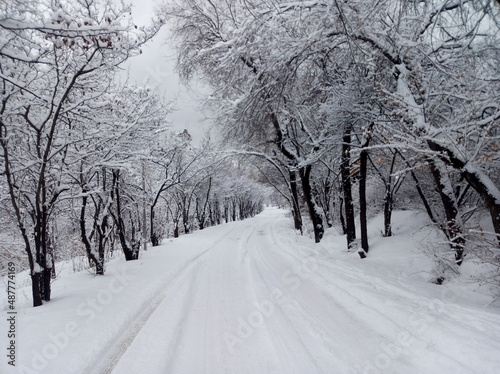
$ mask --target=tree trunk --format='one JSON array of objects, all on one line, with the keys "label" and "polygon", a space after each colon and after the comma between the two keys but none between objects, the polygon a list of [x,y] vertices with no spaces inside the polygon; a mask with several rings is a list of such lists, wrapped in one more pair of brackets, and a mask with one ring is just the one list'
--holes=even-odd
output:
[{"label": "tree trunk", "polygon": [[190,232],[190,226],[188,220],[183,219],[183,223],[184,231],[185,234],[189,234]]},{"label": "tree trunk", "polygon": [[341,225],[343,235],[346,235],[347,231],[346,226],[344,215],[344,200],[342,196],[340,196],[339,201],[340,199],[339,206],[339,217]]},{"label": "tree trunk", "polygon": [[47,267],[47,263],[44,265],[46,266],[43,271],[43,286],[44,294],[43,292],[44,301],[50,301],[51,299],[51,289],[52,273],[52,269],[51,267]]},{"label": "tree trunk", "polygon": [[371,135],[373,127],[373,123],[364,130],[361,146],[362,148],[360,155],[359,187],[360,209],[360,222],[361,244],[361,250],[358,252],[361,258],[365,258],[369,250],[367,226],[367,213],[366,190],[367,171],[368,161],[368,151],[364,148],[368,147],[371,139]]},{"label": "tree trunk", "polygon": [[237,211],[236,207],[237,207],[236,201],[233,197],[232,202],[232,220],[233,222],[236,221],[236,215]]},{"label": "tree trunk", "polygon": [[[105,213],[101,220],[100,224],[97,224],[98,240],[98,260],[99,266],[96,267],[96,273],[101,271],[104,276],[104,266],[106,247],[108,239],[108,234],[109,218],[109,214]],[[112,202],[111,198],[110,201],[105,203],[109,206],[104,210],[107,212]]]},{"label": "tree trunk", "polygon": [[428,215],[428,216],[434,224],[438,225],[438,223],[436,219],[435,218],[430,205],[420,185],[420,182],[415,173],[412,169],[413,167],[404,157],[400,152],[398,152],[399,154],[403,159],[410,170],[410,174],[415,183],[415,187],[420,198]]},{"label": "tree trunk", "polygon": [[229,222],[229,202],[228,198],[225,198],[224,201],[223,217],[226,224],[227,223]]},{"label": "tree trunk", "polygon": [[88,198],[86,194],[88,192],[84,187],[82,191],[83,192],[82,203],[80,214],[80,234],[81,238],[86,250],[87,256],[94,264],[96,269],[96,275],[104,275],[104,267],[99,258],[96,257],[94,251],[92,250],[92,246],[88,237],[86,227],[86,210]]},{"label": "tree trunk", "polygon": [[119,180],[120,178],[120,170],[113,170],[113,185],[115,190],[116,208],[116,215],[115,219],[117,227],[118,235],[123,252],[125,256],[126,261],[137,260],[139,257],[139,252],[134,246],[130,247],[127,241],[126,236],[126,230],[122,215],[121,203],[120,184]]},{"label": "tree trunk", "polygon": [[361,250],[358,252],[361,258],[365,258],[369,250],[368,236],[367,229],[367,213],[366,190],[367,166],[367,162],[368,154],[366,150],[362,150],[360,156],[360,166],[359,187],[360,209],[360,223],[361,245]]},{"label": "tree trunk", "polygon": [[300,230],[301,235],[303,232],[302,219],[299,205],[298,201],[297,180],[295,171],[290,171],[289,169],[290,185],[291,197],[292,201],[292,205],[294,224],[295,230]]},{"label": "tree trunk", "polygon": [[348,126],[344,131],[342,150],[342,159],[341,168],[342,186],[345,209],[345,216],[347,247],[351,249],[356,239],[356,232],[354,210],[352,195],[352,180],[350,174],[350,162],[351,140],[351,135],[352,127]]},{"label": "tree trunk", "polygon": [[475,190],[479,194],[483,200],[490,213],[492,223],[497,239],[499,245],[500,247],[500,199],[498,198],[500,194],[499,190],[487,175],[486,175],[479,169],[475,169],[469,166],[449,149],[432,141],[427,141],[431,149],[447,156],[448,157],[441,157],[442,161],[448,164],[461,173],[464,178]]},{"label": "tree trunk", "polygon": [[331,192],[332,186],[330,174],[331,172],[329,169],[328,174],[322,183],[321,189],[322,201],[322,205],[326,220],[327,227],[329,228],[333,227],[333,219],[331,210]]},{"label": "tree trunk", "polygon": [[221,224],[221,217],[220,204],[219,200],[217,200],[215,201],[214,214],[214,220],[212,224],[212,226],[215,226]]},{"label": "tree trunk", "polygon": [[392,177],[396,163],[396,159],[399,153],[398,151],[394,151],[389,172],[387,179],[383,178],[385,187],[384,206],[384,237],[390,237],[393,235],[392,230],[392,222],[393,202],[394,194],[397,189],[398,182],[396,182],[393,188],[393,179]]},{"label": "tree trunk", "polygon": [[453,194],[453,189],[445,170],[438,166],[438,160],[433,160],[429,158],[428,162],[438,190],[443,206],[447,222],[444,224],[444,230],[447,235],[450,242],[450,246],[455,252],[455,259],[458,266],[463,262],[463,256],[465,240],[463,236],[461,226],[457,219],[458,214],[458,210],[455,197]]},{"label": "tree trunk", "polygon": [[42,288],[42,282],[43,280],[42,273],[38,272],[39,273],[33,273],[31,276],[32,286],[33,306],[35,307],[43,305]]},{"label": "tree trunk", "polygon": [[208,216],[210,226],[214,226],[215,218],[215,214],[214,209],[215,211],[214,203],[210,202],[209,205],[208,209],[209,217]]},{"label": "tree trunk", "polygon": [[393,201],[393,195],[391,191],[392,188],[391,181],[392,178],[389,175],[388,181],[385,186],[384,209],[384,237],[392,237],[392,221]]},{"label": "tree trunk", "polygon": [[316,203],[313,195],[311,186],[310,182],[311,166],[309,165],[300,169],[299,168],[299,173],[303,189],[304,195],[308,208],[311,220],[313,225],[313,229],[316,243],[320,242],[323,236],[324,232],[323,222],[319,208]]},{"label": "tree trunk", "polygon": [[158,234],[156,230],[155,221],[155,206],[151,204],[150,209],[150,237],[151,243],[153,247],[158,246],[160,245],[161,241],[161,235]]}]

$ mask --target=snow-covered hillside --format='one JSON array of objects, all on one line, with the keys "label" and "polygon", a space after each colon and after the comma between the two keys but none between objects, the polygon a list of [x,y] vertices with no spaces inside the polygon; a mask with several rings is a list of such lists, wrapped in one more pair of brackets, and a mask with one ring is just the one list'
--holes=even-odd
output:
[{"label": "snow-covered hillside", "polygon": [[[396,212],[394,218],[394,238],[381,237],[381,220],[371,221],[372,243],[368,258],[361,260],[357,254],[345,252],[345,239],[332,229],[320,244],[296,234],[286,211],[268,207],[262,214],[250,219],[210,228],[176,239],[166,240],[163,245],[142,253],[140,260],[128,262],[120,259],[110,262],[104,277],[94,277],[86,271],[59,277],[53,284],[53,300],[39,308],[32,308],[28,288],[17,289],[17,367],[10,367],[4,354],[0,365],[1,373],[79,374],[96,373],[130,374],[135,373],[161,374],[278,373],[427,373],[498,373],[500,369],[500,310],[490,297],[475,289],[462,277],[440,286],[431,283],[433,261],[422,253],[438,239],[434,230],[427,226],[423,215],[411,212]],[[6,300],[2,294],[2,331],[7,331]],[[8,342],[4,335],[1,340],[4,352]]]}]

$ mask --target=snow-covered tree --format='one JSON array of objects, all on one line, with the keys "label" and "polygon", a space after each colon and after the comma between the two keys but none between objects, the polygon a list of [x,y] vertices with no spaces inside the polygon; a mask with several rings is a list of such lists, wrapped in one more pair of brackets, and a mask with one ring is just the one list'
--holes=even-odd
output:
[{"label": "snow-covered tree", "polygon": [[[175,24],[175,31],[179,39],[179,64],[181,73],[187,78],[199,71],[214,88],[213,100],[218,102],[219,121],[227,135],[252,146],[272,157],[277,155],[293,175],[290,180],[300,180],[304,196],[314,228],[316,241],[321,240],[324,228],[321,210],[315,200],[310,183],[312,165],[324,150],[323,143],[327,129],[322,122],[322,118],[315,114],[324,99],[323,91],[317,84],[323,74],[321,63],[314,52],[321,47],[308,39],[309,34],[319,27],[314,22],[298,23],[295,12],[288,12],[292,7],[273,1],[261,1],[250,4],[245,1],[225,2],[217,1],[206,4],[202,0],[175,1],[166,6],[166,13]],[[327,20],[318,12],[313,13],[320,25]],[[260,22],[252,22],[258,18]]]},{"label": "snow-covered tree", "polygon": [[[287,169],[301,181],[303,195],[308,206],[317,241],[321,238],[323,213],[316,202],[310,179],[317,164],[335,149],[341,153],[340,163],[330,167],[341,166],[348,244],[355,240],[354,213],[352,198],[352,171],[359,152],[362,230],[366,235],[364,194],[365,170],[370,167],[368,139],[373,139],[372,148],[386,147],[395,151],[387,153],[389,165],[399,152],[411,152],[419,164],[423,161],[430,170],[441,201],[444,222],[437,222],[447,234],[459,265],[462,261],[464,244],[463,217],[469,213],[460,211],[457,181],[474,189],[490,212],[495,233],[500,235],[498,173],[498,126],[499,6],[491,0],[469,2],[448,0],[416,1],[352,1],[348,2],[263,0],[250,3],[244,0],[231,2],[220,1],[176,0],[166,5],[166,13],[174,23],[174,29],[179,41],[179,69],[186,79],[198,73],[215,89],[212,97],[219,114],[218,121],[229,139],[238,139],[248,153],[259,153]],[[386,233],[390,235],[389,216],[393,181],[390,175],[386,179]],[[369,248],[364,236],[363,247]]]},{"label": "snow-covered tree", "polygon": [[426,155],[442,200],[451,244],[455,248],[457,264],[463,260],[463,241],[462,224],[453,185],[449,176],[450,172],[461,175],[482,198],[486,207],[490,211],[495,232],[500,235],[499,208],[499,193],[495,161],[490,157],[491,151],[498,143],[497,131],[499,115],[498,106],[498,63],[500,58],[498,25],[493,21],[499,12],[490,1],[464,2],[435,0],[427,2],[378,2],[368,9],[353,3],[344,5],[337,17],[346,21],[341,29],[337,29],[336,34],[346,38],[383,67],[379,79],[380,101],[388,104],[387,109],[394,120],[387,129],[392,135],[392,143],[401,149],[410,149]]},{"label": "snow-covered tree", "polygon": [[76,140],[72,136],[76,125],[82,117],[81,110],[87,115],[89,102],[95,102],[107,90],[117,67],[129,57],[140,52],[140,46],[155,34],[160,26],[161,21],[148,28],[137,28],[132,22],[128,8],[112,1],[92,2],[82,1],[42,1],[14,0],[0,3],[0,75],[2,95],[2,103],[0,109],[0,139],[3,173],[7,183],[12,206],[29,261],[32,280],[34,307],[51,298],[50,290],[52,259],[48,234],[54,208],[61,196],[70,190],[64,172],[67,163],[68,151]]}]

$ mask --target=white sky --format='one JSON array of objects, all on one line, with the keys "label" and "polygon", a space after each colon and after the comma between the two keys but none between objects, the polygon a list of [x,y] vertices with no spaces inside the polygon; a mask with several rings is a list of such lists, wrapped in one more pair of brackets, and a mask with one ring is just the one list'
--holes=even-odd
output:
[{"label": "white sky", "polygon": [[[180,83],[175,68],[175,49],[170,43],[168,25],[149,43],[143,47],[141,55],[131,59],[127,66],[130,73],[130,78],[140,84],[147,82],[152,86],[157,86],[160,94],[163,94],[168,101],[175,99],[177,110],[169,116],[174,130],[179,131],[186,129],[193,137],[195,143],[199,142],[210,126],[210,120],[204,120],[205,116],[199,112],[199,102],[203,96],[202,89],[194,85],[189,88]],[[156,0],[128,0],[133,4],[132,13],[134,21],[138,26],[146,25],[153,16]]]}]

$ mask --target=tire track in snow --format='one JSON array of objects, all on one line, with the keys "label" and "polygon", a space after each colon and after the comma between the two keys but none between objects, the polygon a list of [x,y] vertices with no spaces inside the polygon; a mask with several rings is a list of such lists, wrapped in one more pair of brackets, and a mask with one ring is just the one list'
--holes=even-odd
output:
[{"label": "tire track in snow", "polygon": [[[188,292],[184,289],[179,291],[184,295],[182,305],[191,305],[185,312],[181,322],[174,318],[175,323],[185,325],[183,334],[172,339],[169,350],[176,359],[170,361],[165,372],[172,373],[234,373],[234,368],[242,359],[242,355],[255,357],[259,362],[254,363],[255,369],[245,367],[246,372],[296,373],[298,371],[277,371],[277,367],[282,367],[282,358],[277,352],[270,335],[251,326],[251,333],[244,340],[254,340],[242,351],[231,353],[223,336],[228,327],[232,333],[241,319],[245,319],[255,311],[258,298],[254,292],[250,267],[251,255],[248,251],[255,236],[256,227],[247,226],[239,232],[240,236],[219,242],[220,248],[212,252],[203,267],[193,271],[192,277],[197,286]],[[193,363],[193,351],[201,362]]]},{"label": "tire track in snow", "polygon": [[191,272],[192,268],[203,263],[212,250],[217,246],[219,242],[233,233],[236,228],[233,228],[213,241],[206,249],[191,260],[178,272],[166,280],[158,289],[163,289],[154,299],[143,304],[136,315],[131,326],[127,328],[125,332],[118,338],[113,347],[108,354],[95,365],[89,366],[86,371],[95,374],[110,374],[128,348],[151,316],[170,293],[172,288],[177,284],[182,277]]},{"label": "tire track in snow", "polygon": [[[410,295],[404,291],[404,284],[399,288],[376,276],[367,274],[360,269],[335,262],[326,262],[316,256],[315,262],[321,269],[307,278],[315,284],[317,290],[323,290],[323,294],[337,305],[346,313],[350,312],[350,318],[355,317],[359,324],[367,326],[369,330],[383,338],[379,345],[386,347],[397,347],[398,335],[402,333],[409,334],[412,341],[411,346],[429,347],[431,331],[422,336],[411,331],[411,327],[408,326],[408,320],[400,322],[401,310],[392,311],[385,308],[380,309],[380,298],[389,295],[404,299],[414,307],[408,311],[408,315],[415,315],[415,310],[421,309],[433,302],[429,298],[417,296],[419,292],[415,292]],[[461,356],[448,352],[445,346],[438,349],[439,343],[436,339],[431,349],[425,348],[431,356],[438,354],[435,359],[445,358],[454,363],[467,368],[471,373],[475,372],[474,368],[456,358]],[[288,244],[282,246],[287,256],[294,259],[299,265],[307,256],[301,256],[286,249],[290,247],[297,248],[292,238],[285,237],[284,239]],[[399,353],[394,360],[400,364],[406,365],[408,370],[413,366],[407,358],[412,359],[414,355],[409,351],[405,354]],[[380,354],[383,354],[382,347],[375,351],[375,356],[371,360],[372,364]],[[365,325],[364,317],[369,317],[374,328]],[[453,331],[455,326],[450,324],[448,334],[453,334],[459,337],[458,333]],[[329,274],[343,274],[342,277],[333,277]],[[342,299],[332,296],[334,295],[342,295]],[[429,323],[421,318],[420,323]],[[356,291],[350,292],[353,287]],[[309,313],[303,316],[306,318]],[[444,321],[440,321],[441,326]]]},{"label": "tire track in snow", "polygon": [[289,368],[284,369],[283,364],[289,365],[292,358],[289,354],[284,360],[273,340],[273,335],[268,325],[270,320],[257,307],[261,302],[268,299],[270,295],[259,295],[256,291],[257,286],[267,288],[264,283],[258,283],[253,274],[252,259],[252,255],[255,251],[252,241],[257,241],[264,235],[263,224],[259,223],[258,225],[253,226],[252,230],[245,236],[245,240],[241,242],[238,248],[240,252],[241,260],[247,293],[250,297],[250,303],[251,307],[249,316],[253,313],[260,313],[262,316],[262,324],[257,327],[251,326],[251,328],[257,330],[258,339],[265,348],[265,351],[269,353],[272,357],[273,366],[280,366],[279,373],[295,373]]},{"label": "tire track in snow", "polygon": [[[160,349],[152,353],[143,349],[153,374],[206,373],[231,374],[236,372],[257,373],[329,373],[333,371],[341,373],[417,373],[419,369],[428,368],[421,360],[423,353],[427,361],[442,362],[450,368],[459,367],[449,356],[450,352],[439,346],[425,345],[432,332],[417,336],[409,352],[398,353],[386,370],[370,369],[385,345],[396,343],[397,332],[405,329],[403,316],[396,317],[407,309],[426,301],[418,297],[410,304],[405,302],[406,290],[384,286],[385,279],[377,278],[375,274],[364,274],[361,267],[328,261],[323,255],[315,257],[313,246],[300,247],[301,240],[291,238],[289,227],[280,215],[274,214],[252,221],[252,225],[237,225],[210,245],[203,253],[189,261],[167,286],[166,294],[156,296],[161,300],[151,313],[137,324],[147,325],[142,334],[130,332],[132,337],[116,362],[122,359],[115,373],[130,373],[129,365],[135,365],[137,347],[143,347],[160,325],[163,332],[156,341],[161,341]],[[274,302],[274,311],[263,317],[262,323],[247,323],[253,332],[241,338],[233,354],[229,351],[222,335],[228,332],[238,337],[240,320],[250,321],[267,299]],[[284,283],[282,276],[286,272],[292,272],[307,259],[318,262],[318,266],[309,266],[310,272],[302,277],[298,288],[290,288],[294,283]],[[275,301],[271,292],[279,286],[293,303]],[[384,313],[383,297],[394,302],[394,310]],[[461,366],[471,372],[478,368],[465,365],[462,358]],[[412,357],[414,347],[420,356]],[[133,348],[126,352],[131,343]]]},{"label": "tire track in snow", "polygon": [[[209,314],[211,293],[209,270],[211,262],[218,252],[218,248],[210,252],[210,256],[204,263],[193,269],[185,276],[189,278],[190,287],[183,287],[177,290],[179,310],[175,314],[172,319],[179,326],[175,335],[171,337],[169,346],[166,351],[167,356],[166,373],[186,372],[192,372],[192,368],[193,362],[184,362],[180,359],[187,352],[196,351],[193,357],[202,362],[204,371],[196,371],[204,374],[209,363],[209,355],[207,347],[209,347]],[[198,316],[203,313],[205,315],[201,318]],[[201,351],[195,350],[201,347]]]},{"label": "tire track in snow", "polygon": [[[241,296],[233,290],[231,283],[228,286],[226,273],[232,269],[227,267],[227,261],[234,261],[234,265],[240,265],[245,256],[241,257],[240,249],[246,247],[248,238],[252,234],[246,234],[250,226],[246,225],[242,227],[238,226],[237,230],[243,230],[243,237],[226,237],[218,241],[216,249],[212,251],[203,266],[197,269],[191,269],[190,274],[193,286],[189,291],[179,290],[179,296],[184,313],[180,319],[173,319],[178,324],[184,326],[183,333],[172,338],[168,350],[175,359],[168,362],[165,372],[172,373],[186,373],[190,372],[205,373],[232,373],[224,368],[227,359],[222,341],[222,333],[225,320],[229,320],[231,316],[227,304],[239,304]],[[202,361],[203,365],[194,367],[193,359],[189,359],[188,353],[196,351],[195,356]],[[238,241],[238,246],[234,249],[234,241]],[[235,283],[241,283],[236,279],[230,279]]]},{"label": "tire track in snow", "polygon": [[[321,275],[309,269],[299,277],[300,272],[293,272],[297,266],[304,266],[304,258],[288,252],[287,248],[297,248],[297,244],[290,238],[285,238],[288,243],[278,240],[282,237],[276,234],[277,223],[272,223],[267,226],[270,232],[268,240],[270,244],[266,250],[257,250],[253,257],[256,263],[256,269],[264,280],[264,284],[273,284],[283,283],[283,279],[271,281],[269,277],[277,273],[281,275],[289,272],[291,281],[293,273],[294,284],[290,283],[284,290],[291,295],[293,303],[286,303],[279,307],[293,330],[300,336],[300,331],[308,332],[304,337],[300,337],[307,351],[310,346],[313,350],[308,353],[314,360],[317,346],[322,344],[326,351],[343,353],[344,357],[331,363],[337,367],[348,364],[344,371],[349,370],[349,362],[354,363],[360,362],[356,352],[349,352],[345,350],[346,346],[359,346],[369,356],[370,347],[391,344],[391,340],[386,334],[382,334],[372,328],[346,308],[334,297],[325,290],[326,278],[323,283],[312,280]],[[322,372],[328,373],[331,367],[323,359],[319,362],[315,361],[322,368]],[[288,269],[284,273],[283,270],[276,272],[278,265],[287,264]],[[285,258],[284,253],[294,260],[288,262]],[[339,320],[340,324],[331,324],[334,319]],[[404,359],[399,363],[408,366]],[[266,268],[265,272],[261,272],[261,268]],[[360,330],[363,334],[360,340]],[[318,307],[320,302],[323,307]],[[373,361],[377,352],[372,357]]]},{"label": "tire track in snow", "polygon": [[[310,372],[319,373],[330,373],[331,367],[325,371],[319,364],[312,351],[316,347],[309,345],[294,324],[284,305],[273,300],[271,296],[276,286],[279,282],[273,281],[269,283],[269,278],[266,279],[258,262],[261,258],[260,248],[264,246],[266,251],[269,251],[272,245],[276,243],[274,236],[274,222],[267,222],[261,223],[258,231],[259,235],[254,239],[256,243],[252,247],[252,254],[248,256],[252,259],[252,263],[248,262],[248,275],[251,284],[260,286],[264,291],[259,295],[255,289],[255,286],[250,288],[255,303],[260,303],[264,301],[272,302],[274,308],[272,314],[265,319],[261,328],[266,331],[262,332],[268,336],[269,343],[273,348],[275,355],[280,358],[279,362],[288,366],[279,372],[294,373]],[[267,267],[268,274],[276,274],[276,268]],[[266,231],[271,233],[271,238],[266,236]],[[260,280],[259,282],[252,274],[257,275]],[[303,354],[304,352],[308,360],[303,360],[304,358]],[[287,335],[282,334],[287,330]],[[247,243],[247,251],[250,249]],[[281,275],[282,273],[278,271],[277,274]],[[302,357],[297,361],[297,360],[298,356]]]}]

